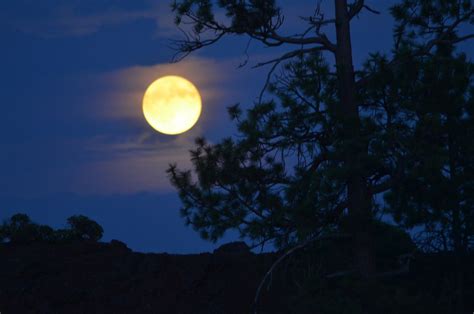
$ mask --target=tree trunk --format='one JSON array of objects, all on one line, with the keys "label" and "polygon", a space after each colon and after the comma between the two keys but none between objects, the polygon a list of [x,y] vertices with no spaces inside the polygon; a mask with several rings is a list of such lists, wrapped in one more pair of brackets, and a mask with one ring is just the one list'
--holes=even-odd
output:
[{"label": "tree trunk", "polygon": [[456,163],[455,142],[453,138],[456,133],[456,126],[450,113],[448,115],[447,119],[448,141],[449,169],[450,169],[450,179],[453,190],[450,197],[451,201],[452,222],[451,226],[452,232],[451,236],[453,240],[454,251],[456,267],[456,296],[455,313],[460,314],[464,313],[464,267],[463,258],[465,250],[462,234],[462,224],[460,214],[460,205],[458,195],[458,188],[456,167],[457,161]]},{"label": "tree trunk", "polygon": [[350,27],[350,18],[348,13],[347,0],[335,0],[337,45],[336,52],[336,63],[339,85],[339,92],[341,104],[339,115],[343,123],[345,147],[345,164],[351,172],[348,177],[348,194],[349,228],[354,240],[354,259],[360,275],[368,281],[375,279],[375,264],[373,250],[373,241],[371,233],[372,218],[371,201],[361,163],[362,157],[367,154],[367,145],[362,142],[360,136],[360,121],[356,97],[355,79],[353,66]]}]

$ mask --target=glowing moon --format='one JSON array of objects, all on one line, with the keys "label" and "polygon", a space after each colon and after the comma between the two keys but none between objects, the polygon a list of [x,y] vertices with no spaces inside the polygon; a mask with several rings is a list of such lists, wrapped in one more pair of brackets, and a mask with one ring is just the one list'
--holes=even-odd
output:
[{"label": "glowing moon", "polygon": [[143,113],[148,123],[156,130],[162,133],[170,135],[174,135],[186,132],[193,127],[198,120],[201,113],[202,104],[200,95],[196,87],[190,81],[178,76],[165,76],[153,82],[146,91],[143,100]]}]

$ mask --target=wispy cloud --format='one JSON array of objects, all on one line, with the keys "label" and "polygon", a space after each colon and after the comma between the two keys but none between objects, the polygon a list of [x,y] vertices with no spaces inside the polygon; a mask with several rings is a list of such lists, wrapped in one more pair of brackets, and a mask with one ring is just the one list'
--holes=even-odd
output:
[{"label": "wispy cloud", "polygon": [[1,23],[20,31],[47,38],[70,37],[77,37],[89,35],[97,32],[106,27],[111,27],[142,20],[150,20],[155,22],[156,26],[156,37],[168,37],[174,35],[178,31],[174,25],[170,4],[168,1],[161,1],[145,0],[133,2],[133,7],[120,0],[107,1],[99,0],[89,0],[81,1],[77,0],[63,1],[46,0],[35,2],[24,0],[18,0],[9,5],[5,4],[0,13]]},{"label": "wispy cloud", "polygon": [[185,77],[193,83],[197,87],[201,94],[203,101],[203,117],[206,117],[213,112],[208,107],[215,105],[227,95],[229,94],[229,85],[232,78],[222,73],[229,73],[229,69],[232,69],[232,62],[226,61],[217,61],[206,58],[193,57],[184,60],[178,63],[167,63],[148,66],[136,66],[122,69],[101,75],[98,82],[104,88],[101,92],[101,101],[98,107],[94,110],[93,114],[99,114],[108,119],[124,119],[137,121],[142,119],[141,103],[144,92],[149,85],[155,80],[160,77],[168,75],[177,75]]},{"label": "wispy cloud", "polygon": [[105,139],[97,138],[87,144],[91,150],[95,144],[95,151],[89,150],[89,153],[98,153],[102,156],[96,160],[82,164],[77,170],[74,177],[74,190],[82,194],[106,194],[117,193],[128,194],[143,191],[168,192],[172,190],[166,171],[170,163],[178,163],[183,166],[189,166],[189,150],[192,145],[192,140],[188,137],[168,142],[158,142],[143,144],[142,140],[131,138],[120,143],[115,142],[109,143]]},{"label": "wispy cloud", "polygon": [[[88,72],[64,76],[55,84],[42,84],[43,90],[24,105],[33,108],[40,102],[43,109],[26,113],[38,116],[33,129],[24,131],[29,137],[27,141],[21,136],[6,148],[7,154],[0,154],[1,170],[0,183],[1,195],[42,195],[54,193],[69,192],[80,194],[103,194],[118,193],[127,194],[143,191],[159,192],[174,191],[166,175],[169,163],[176,163],[183,168],[189,168],[190,162],[189,150],[194,148],[194,138],[204,136],[214,142],[235,132],[226,112],[226,107],[237,102],[250,103],[261,88],[264,74],[250,69],[236,69],[241,60],[192,57],[175,64],[164,63],[147,66],[133,66],[107,72]],[[202,93],[203,109],[200,119],[190,131],[178,136],[161,135],[152,129],[144,119],[141,106],[143,94],[150,83],[161,76],[170,74],[184,76],[195,84]]]},{"label": "wispy cloud", "polygon": [[[99,124],[122,125],[121,129],[96,135],[92,138],[84,139],[81,145],[87,154],[95,157],[84,163],[78,168],[74,177],[74,190],[84,193],[132,193],[140,191],[159,191],[164,192],[173,190],[165,172],[170,163],[178,163],[180,167],[186,168],[190,166],[189,150],[194,147],[194,139],[202,135],[212,139],[219,138],[230,133],[229,123],[223,121],[226,117],[226,106],[233,104],[237,100],[247,101],[248,97],[237,85],[259,86],[250,82],[257,77],[253,72],[236,69],[237,60],[225,60],[219,61],[206,58],[193,57],[174,64],[160,64],[149,66],[135,66],[103,74],[94,80],[88,80],[88,83],[100,86],[100,92],[87,102],[85,113]],[[190,131],[178,136],[169,136],[158,134],[147,125],[142,113],[141,104],[144,91],[155,79],[165,75],[179,75],[185,77],[194,83],[200,91],[203,101],[203,110],[199,121]]]}]

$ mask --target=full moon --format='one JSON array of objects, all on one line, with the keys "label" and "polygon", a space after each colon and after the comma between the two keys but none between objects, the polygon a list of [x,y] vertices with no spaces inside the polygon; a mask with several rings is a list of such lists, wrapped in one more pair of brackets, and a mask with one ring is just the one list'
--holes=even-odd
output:
[{"label": "full moon", "polygon": [[143,100],[143,112],[146,120],[153,128],[159,132],[170,135],[174,135],[186,132],[193,127],[198,120],[201,113],[202,104],[200,95],[198,90],[190,81],[178,76],[164,76],[153,82],[146,90]]}]

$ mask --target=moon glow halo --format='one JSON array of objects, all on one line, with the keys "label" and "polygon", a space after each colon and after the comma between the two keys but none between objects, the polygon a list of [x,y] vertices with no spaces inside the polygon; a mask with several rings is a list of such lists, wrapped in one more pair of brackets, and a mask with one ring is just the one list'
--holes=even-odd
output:
[{"label": "moon glow halo", "polygon": [[190,81],[178,76],[164,76],[153,82],[146,90],[143,100],[143,112],[146,120],[154,129],[161,133],[172,135],[180,134],[185,132],[192,128],[198,120],[201,113],[202,105],[201,97],[198,90]]}]

